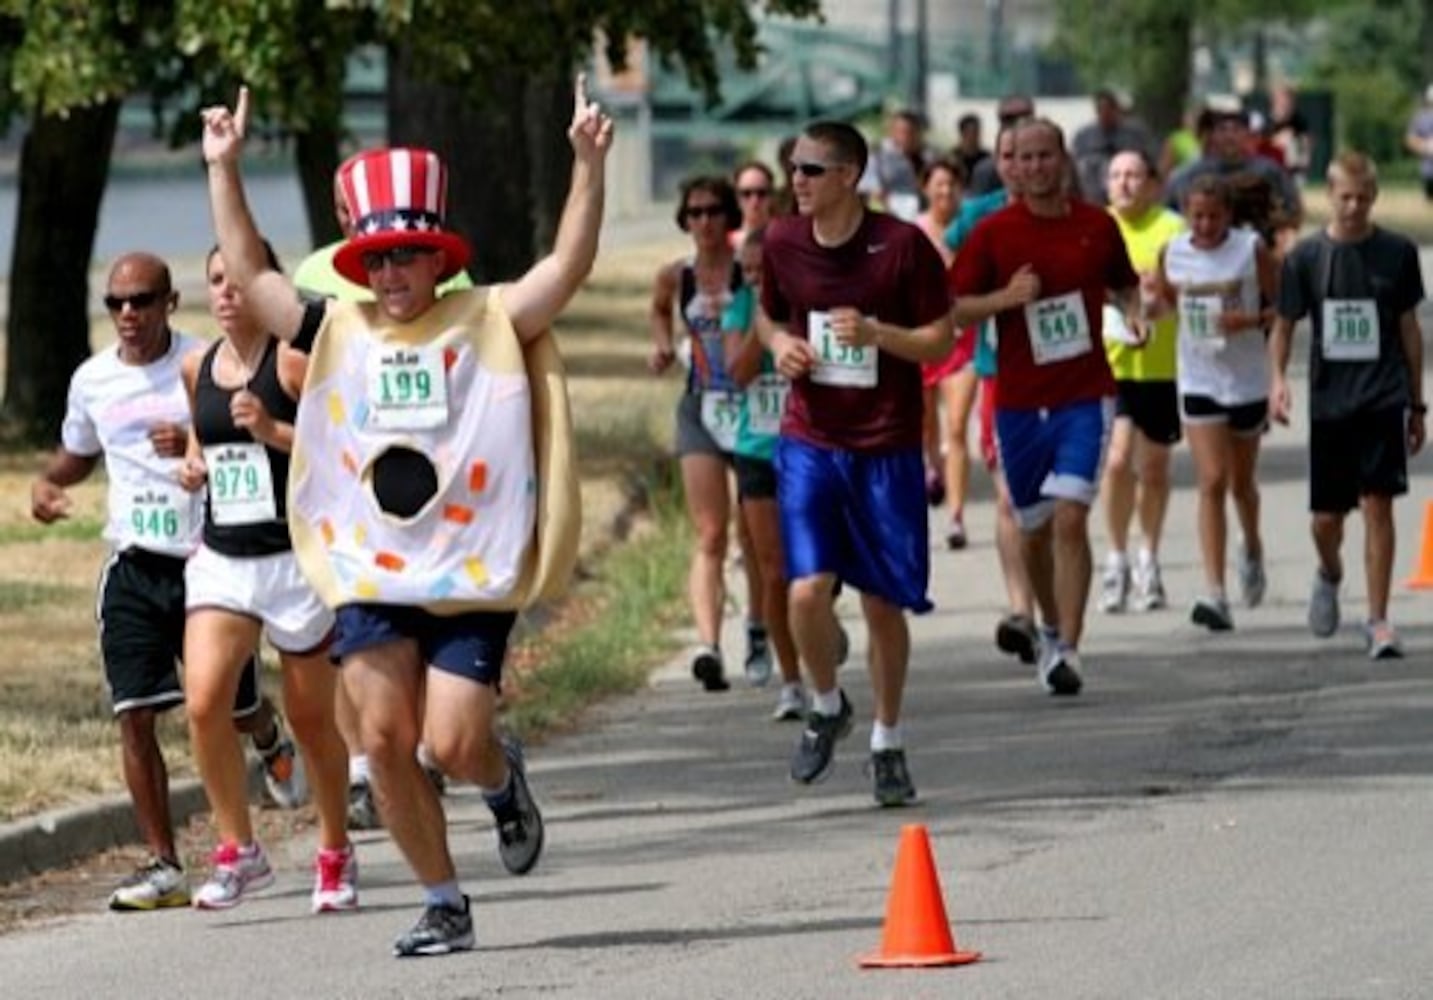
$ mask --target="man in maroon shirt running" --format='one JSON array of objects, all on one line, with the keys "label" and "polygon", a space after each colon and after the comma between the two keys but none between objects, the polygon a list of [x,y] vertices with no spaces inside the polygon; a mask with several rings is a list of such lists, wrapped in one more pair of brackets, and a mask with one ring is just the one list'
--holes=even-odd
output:
[{"label": "man in maroon shirt running", "polygon": [[853,708],[836,681],[837,626],[832,603],[839,583],[859,590],[869,636],[869,669],[876,706],[871,742],[874,795],[881,806],[900,806],[915,800],[899,720],[910,647],[905,611],[926,612],[929,570],[921,428],[920,362],[940,361],[953,347],[949,297],[940,257],[920,230],[891,216],[867,211],[856,189],[868,156],[865,140],[844,123],[820,122],[807,126],[792,152],[793,185],[800,216],[774,221],[766,237],[760,332],[780,371],[792,384],[775,459],[794,639],[812,680],[812,706],[790,767],[795,781],[814,784],[830,771],[835,742],[850,732]]}]

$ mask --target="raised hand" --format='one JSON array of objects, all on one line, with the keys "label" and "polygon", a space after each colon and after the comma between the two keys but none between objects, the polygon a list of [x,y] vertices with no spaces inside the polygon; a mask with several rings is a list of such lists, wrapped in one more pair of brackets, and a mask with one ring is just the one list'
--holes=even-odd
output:
[{"label": "raised hand", "polygon": [[574,111],[568,134],[575,156],[579,161],[590,163],[600,161],[610,149],[614,126],[612,119],[603,112],[598,104],[589,100],[587,93],[586,74],[578,74],[574,88]]},{"label": "raised hand", "polygon": [[202,147],[205,162],[211,164],[225,163],[232,164],[238,161],[242,153],[249,117],[249,92],[246,86],[241,85],[234,111],[222,105],[211,106],[200,111],[203,122]]}]

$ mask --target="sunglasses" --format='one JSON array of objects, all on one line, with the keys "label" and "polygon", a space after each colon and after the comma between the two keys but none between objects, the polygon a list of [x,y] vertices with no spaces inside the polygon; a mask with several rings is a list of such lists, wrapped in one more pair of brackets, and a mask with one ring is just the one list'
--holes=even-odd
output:
[{"label": "sunglasses", "polygon": [[700,206],[689,206],[683,209],[683,214],[686,219],[693,220],[703,218],[720,218],[726,215],[725,209],[719,205],[702,205]]},{"label": "sunglasses", "polygon": [[118,313],[127,305],[136,311],[149,308],[166,297],[168,293],[160,291],[151,290],[136,293],[126,296],[108,294],[104,296],[103,301],[108,311]]},{"label": "sunglasses", "polygon": [[375,272],[381,270],[386,262],[396,267],[402,267],[412,264],[419,256],[429,256],[436,252],[433,248],[409,245],[404,245],[381,250],[364,252],[361,256],[362,267],[368,272]]},{"label": "sunglasses", "polygon": [[816,178],[824,176],[827,172],[842,164],[828,164],[811,161],[792,161],[789,166],[793,172],[807,178]]},{"label": "sunglasses", "polygon": [[772,193],[770,188],[760,187],[762,188],[754,188],[738,189],[737,193],[740,198],[745,199],[763,199],[769,197]]}]

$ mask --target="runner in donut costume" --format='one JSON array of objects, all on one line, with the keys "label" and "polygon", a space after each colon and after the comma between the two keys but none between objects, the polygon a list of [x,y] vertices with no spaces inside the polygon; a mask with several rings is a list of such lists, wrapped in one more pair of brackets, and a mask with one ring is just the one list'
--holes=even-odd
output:
[{"label": "runner in donut costume", "polygon": [[[241,90],[237,106],[205,109],[203,139],[215,226],[230,275],[268,328],[311,357],[296,424],[288,506],[295,551],[305,575],[337,616],[336,657],[356,709],[383,820],[423,887],[423,914],[393,945],[396,956],[442,954],[475,946],[468,899],[457,882],[441,806],[414,755],[421,734],[446,775],[478,784],[495,816],[500,859],[514,875],[530,871],[542,853],[543,820],[528,788],[519,748],[496,733],[496,709],[503,660],[517,609],[563,589],[575,559],[580,516],[565,387],[550,327],[589,271],[597,250],[612,122],[589,100],[579,76],[569,134],[574,156],[571,185],[552,252],[513,283],[436,296],[436,287],[462,269],[471,253],[463,238],[445,229],[446,172],[437,155],[422,149],[382,149],[360,154],[345,163],[340,180],[357,232],[333,258],[338,273],[373,290],[374,303],[301,302],[286,278],[266,268],[239,172],[248,114],[248,91]],[[426,675],[423,727],[417,705]]]}]

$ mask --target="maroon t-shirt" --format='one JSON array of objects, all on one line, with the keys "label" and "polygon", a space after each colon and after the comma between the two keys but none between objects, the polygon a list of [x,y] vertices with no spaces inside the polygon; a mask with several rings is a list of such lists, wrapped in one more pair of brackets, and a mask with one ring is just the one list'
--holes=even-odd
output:
[{"label": "maroon t-shirt", "polygon": [[[762,305],[769,318],[799,338],[809,339],[809,315],[849,306],[883,323],[912,329],[938,321],[952,306],[941,258],[920,229],[886,214],[868,212],[854,235],[839,247],[822,247],[815,241],[810,217],[786,217],[772,221],[764,242]],[[780,433],[823,447],[866,452],[921,447],[922,389],[919,364],[877,351],[875,386],[863,387],[817,384],[809,375],[793,381]]]},{"label": "maroon t-shirt", "polygon": [[[1102,340],[1102,312],[1107,290],[1123,290],[1139,285],[1117,225],[1107,212],[1075,199],[1066,215],[1055,217],[1036,216],[1022,203],[1016,202],[980,221],[958,254],[953,268],[955,296],[985,294],[1002,289],[1023,265],[1031,265],[1040,281],[1039,299],[1029,307],[1004,310],[997,315],[997,371],[999,407],[1011,409],[1038,409],[1114,395],[1115,387]],[[1057,343],[1043,364],[1037,364],[1026,320],[1027,308],[1043,317]],[[1089,350],[1062,357],[1075,343],[1065,338],[1071,331],[1071,314],[1059,298],[1077,294],[1087,326]]]}]

